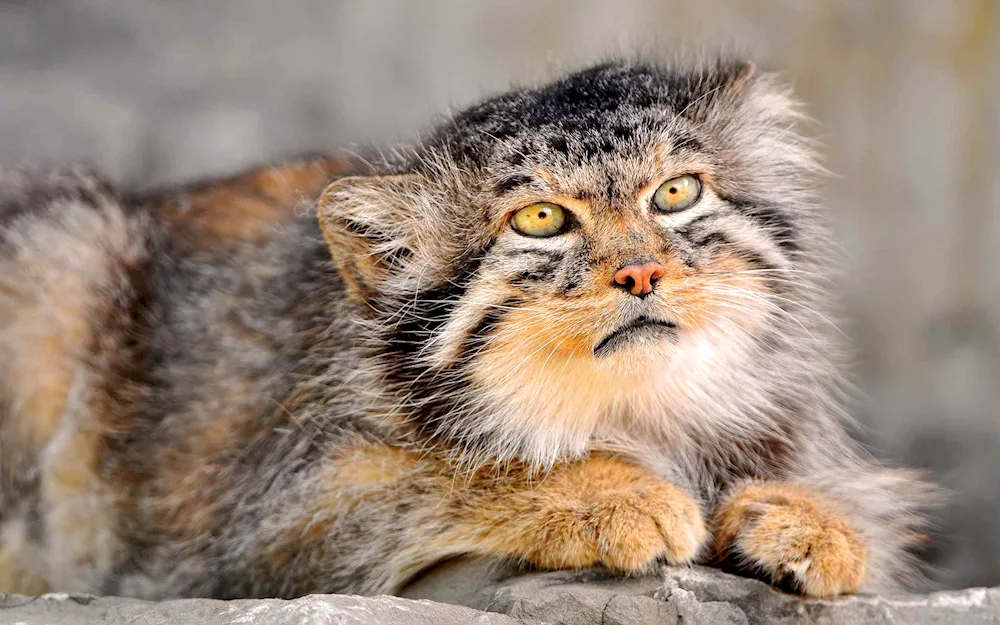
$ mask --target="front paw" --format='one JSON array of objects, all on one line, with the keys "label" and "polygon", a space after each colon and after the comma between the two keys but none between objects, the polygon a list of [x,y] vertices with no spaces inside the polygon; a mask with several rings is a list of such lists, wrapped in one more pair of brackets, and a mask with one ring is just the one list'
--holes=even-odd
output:
[{"label": "front paw", "polygon": [[544,496],[550,499],[539,513],[534,545],[528,550],[527,559],[544,568],[578,568],[600,564],[620,572],[631,573],[648,571],[660,558],[674,565],[691,562],[697,555],[707,536],[703,515],[697,503],[680,489],[630,465],[613,460],[591,460],[575,475],[565,476],[565,488],[548,489]]},{"label": "front paw", "polygon": [[854,528],[835,511],[832,505],[815,491],[785,483],[760,483],[749,486],[720,505],[713,518],[717,559],[762,575],[774,584],[787,585],[807,596],[825,597],[858,591],[865,575],[867,553],[864,543]]},{"label": "front paw", "polygon": [[643,570],[660,558],[671,564],[689,563],[695,558],[708,535],[700,509],[692,499],[677,488],[667,484],[657,484],[642,488],[604,494],[594,505],[589,518],[595,537],[602,564],[614,569],[628,572]]}]

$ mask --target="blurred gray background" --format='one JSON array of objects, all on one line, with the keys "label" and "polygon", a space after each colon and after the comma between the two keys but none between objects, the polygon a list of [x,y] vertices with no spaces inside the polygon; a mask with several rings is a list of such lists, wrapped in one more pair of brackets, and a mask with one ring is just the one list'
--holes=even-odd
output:
[{"label": "blurred gray background", "polygon": [[85,160],[125,185],[148,186],[226,172],[286,155],[404,139],[443,112],[518,82],[537,80],[621,50],[663,54],[685,47],[740,46],[766,67],[784,72],[815,117],[833,177],[825,189],[847,265],[841,286],[845,329],[858,347],[854,378],[863,395],[856,412],[872,445],[886,458],[927,468],[957,495],[940,520],[943,540],[932,553],[944,586],[1000,585],[1000,216],[1000,2],[992,0],[644,0],[572,1],[322,0],[0,0],[0,163]]}]

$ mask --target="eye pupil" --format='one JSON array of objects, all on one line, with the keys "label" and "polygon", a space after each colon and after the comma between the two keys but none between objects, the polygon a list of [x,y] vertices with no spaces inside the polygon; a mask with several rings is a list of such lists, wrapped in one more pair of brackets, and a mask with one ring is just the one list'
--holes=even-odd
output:
[{"label": "eye pupil", "polygon": [[525,207],[518,211],[512,216],[511,224],[514,229],[521,234],[534,237],[549,237],[562,233],[568,224],[566,211],[558,205],[546,202],[540,202]]},{"label": "eye pupil", "polygon": [[701,182],[695,175],[687,174],[663,183],[653,194],[652,203],[654,209],[664,213],[675,213],[687,209],[699,201],[701,194]]}]

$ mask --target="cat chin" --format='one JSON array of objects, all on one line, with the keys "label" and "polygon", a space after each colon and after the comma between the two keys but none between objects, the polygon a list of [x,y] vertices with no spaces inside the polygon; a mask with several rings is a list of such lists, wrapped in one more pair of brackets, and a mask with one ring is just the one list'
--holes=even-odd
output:
[{"label": "cat chin", "polygon": [[[678,441],[694,430],[703,433],[747,426],[739,416],[745,413],[743,402],[754,399],[745,393],[740,373],[744,368],[759,370],[761,362],[755,362],[751,336],[738,332],[735,326],[670,327],[669,323],[650,323],[623,330],[617,344],[601,354],[543,352],[534,347],[527,358],[506,352],[481,359],[472,376],[481,400],[479,405],[492,408],[468,412],[454,435],[484,444],[476,457],[504,460],[517,458],[539,467],[588,454],[595,440],[640,433],[662,447],[665,441]],[[720,398],[730,398],[732,406]]]},{"label": "cat chin", "polygon": [[661,341],[677,342],[678,338],[677,324],[673,322],[641,316],[621,326],[604,337],[594,348],[594,356],[600,360],[619,352],[632,349],[645,350],[656,347]]}]

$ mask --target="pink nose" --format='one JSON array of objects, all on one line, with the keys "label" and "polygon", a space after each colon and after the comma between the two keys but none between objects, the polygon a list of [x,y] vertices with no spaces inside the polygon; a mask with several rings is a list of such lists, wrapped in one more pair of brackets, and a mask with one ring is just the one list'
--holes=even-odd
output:
[{"label": "pink nose", "polygon": [[634,264],[624,266],[613,275],[614,282],[629,291],[633,295],[642,297],[652,292],[656,281],[664,275],[665,271],[661,265],[654,260],[640,265]]}]

